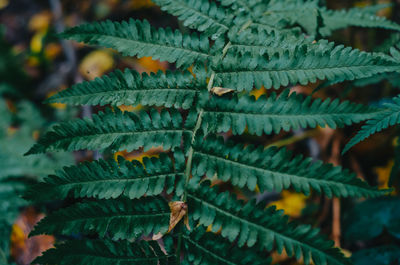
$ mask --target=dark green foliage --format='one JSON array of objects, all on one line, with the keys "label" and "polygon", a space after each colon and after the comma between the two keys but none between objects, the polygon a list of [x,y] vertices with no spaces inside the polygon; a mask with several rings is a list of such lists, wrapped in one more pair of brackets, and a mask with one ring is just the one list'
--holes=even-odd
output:
[{"label": "dark green foliage", "polygon": [[144,73],[142,75],[135,71],[126,69],[124,72],[117,71],[101,78],[97,78],[93,81],[89,82],[85,82],[76,85],[67,90],[62,91],[46,101],[50,103],[59,102],[76,105],[107,105],[109,104],[113,106],[128,105],[136,106],[140,104],[146,106],[161,106],[187,109],[191,107],[196,98],[199,89],[204,87],[204,80],[202,85],[188,72],[171,72],[167,71],[165,75],[161,71],[156,74],[148,75]]},{"label": "dark green foliage", "polygon": [[[45,252],[44,256],[39,257],[33,262],[38,264],[61,265],[108,265],[112,264],[125,265],[171,265],[175,264],[175,257],[172,255],[166,255],[155,241],[145,242],[147,241],[141,241],[137,243],[131,243],[127,241],[122,241],[116,242],[109,240],[74,240],[63,244],[57,245],[55,249],[51,249]],[[61,261],[59,257],[63,257]]]},{"label": "dark green foliage", "polygon": [[145,56],[151,56],[162,61],[176,62],[178,66],[186,65],[187,66],[197,61],[204,61],[208,58],[209,40],[205,36],[200,37],[197,35],[184,35],[177,31],[173,31],[169,28],[165,29],[162,28],[158,29],[153,28],[146,20],[142,21],[136,21],[132,19],[127,22],[113,22],[109,21],[92,24],[88,24],[67,30],[61,35],[66,38],[95,45],[99,45],[115,49],[123,54],[127,56],[138,56],[139,58]]},{"label": "dark green foliage", "polygon": [[190,216],[201,225],[206,226],[212,225],[212,231],[216,232],[221,229],[221,235],[231,241],[236,241],[240,247],[246,245],[250,247],[255,246],[262,249],[271,250],[275,247],[280,254],[284,249],[289,256],[294,256],[298,259],[303,258],[307,265],[312,259],[315,264],[350,264],[348,260],[342,254],[339,249],[333,248],[333,242],[327,240],[323,237],[317,235],[318,231],[310,226],[288,223],[288,217],[283,215],[283,211],[276,211],[274,207],[265,208],[264,204],[256,204],[254,200],[245,204],[230,195],[226,192],[222,193],[218,193],[215,189],[209,187],[210,183],[205,182],[198,187],[192,186],[188,194],[188,203],[191,210]]},{"label": "dark green foliage", "polygon": [[379,200],[375,199],[366,201],[356,206],[351,212],[346,221],[346,229],[344,234],[347,240],[357,241],[358,240],[371,240],[383,233],[385,231],[398,238],[400,238],[400,213],[398,210],[400,206],[400,199],[392,197],[394,198],[382,198]]},{"label": "dark green foliage", "polygon": [[[119,159],[118,163],[113,160],[108,161],[102,160],[83,163],[77,166],[65,167],[63,171],[58,171],[56,176],[50,176],[27,192],[25,195],[27,199],[36,201],[45,200],[64,199],[70,196],[76,198],[91,198],[104,199],[117,198],[122,195],[131,199],[142,198],[145,194],[148,196],[160,195],[166,186],[169,193],[173,192],[175,181],[180,181],[183,176],[183,172],[176,174],[171,160],[165,154],[161,154],[160,158],[143,158],[143,165],[137,161],[130,162],[123,159]],[[184,161],[176,161],[176,163],[184,163]]]},{"label": "dark green foliage", "polygon": [[180,145],[182,136],[191,132],[182,128],[182,118],[179,112],[171,110],[170,112],[164,110],[160,113],[154,110],[150,115],[144,112],[137,115],[127,112],[124,113],[118,110],[107,110],[95,115],[90,119],[82,119],[69,122],[54,127],[52,131],[48,132],[27,154],[35,154],[55,150],[64,150],[71,151],[85,149],[104,149],[108,148],[113,151],[124,150],[135,150],[141,147],[148,149],[154,146],[162,146],[166,149],[172,148]]},{"label": "dark green foliage", "polygon": [[183,262],[183,264],[188,264],[199,265],[197,264],[212,265],[218,264],[225,265],[268,265],[271,261],[265,254],[260,251],[258,251],[254,248],[248,248],[244,249],[236,247],[224,239],[222,239],[213,233],[208,233],[201,227],[196,229],[192,233],[183,235],[185,249],[189,254]]},{"label": "dark green foliage", "polygon": [[216,175],[218,179],[225,181],[230,181],[233,185],[237,185],[241,188],[246,187],[253,191],[257,186],[261,191],[270,190],[280,191],[292,187],[297,191],[309,195],[311,188],[319,193],[323,192],[327,197],[338,196],[336,197],[380,196],[386,192],[383,190],[379,191],[361,180],[347,170],[328,164],[323,164],[321,160],[313,162],[311,159],[304,159],[302,155],[293,157],[291,153],[284,149],[278,149],[274,147],[266,149],[250,146],[236,145],[231,142],[225,143],[222,138],[209,137],[207,140],[199,140],[195,143],[192,174],[196,177],[202,177],[205,173],[207,177],[212,178]]},{"label": "dark green foliage", "polygon": [[[332,21],[356,12],[358,20],[373,20],[382,27],[394,28],[398,25],[374,17],[375,8],[344,12],[329,11],[314,1],[290,0],[281,1],[239,0],[153,0],[165,11],[178,17],[185,25],[202,33],[189,35],[167,29],[153,29],[147,21],[102,22],[80,26],[66,31],[62,36],[79,41],[113,48],[125,55],[146,56],[175,63],[177,71],[142,75],[132,70],[118,71],[90,82],[81,83],[52,97],[48,102],[78,105],[111,105],[105,111],[93,115],[92,119],[81,119],[57,125],[40,139],[28,154],[59,150],[70,151],[85,149],[111,151],[148,149],[159,146],[171,155],[161,154],[159,158],[144,159],[142,166],[139,162],[100,160],[65,168],[28,191],[25,196],[34,201],[60,199],[85,200],[53,213],[40,222],[32,234],[48,234],[89,236],[100,240],[69,241],[35,261],[40,264],[225,264],[269,264],[268,252],[276,249],[307,264],[324,265],[346,265],[351,263],[334,244],[309,225],[300,225],[289,221],[283,212],[254,201],[242,202],[227,192],[221,193],[203,177],[220,179],[241,188],[279,191],[291,188],[308,195],[312,189],[329,197],[374,197],[388,193],[369,186],[347,170],[300,156],[294,156],[285,149],[254,147],[222,141],[214,133],[226,132],[241,135],[247,132],[258,136],[286,131],[327,126],[335,129],[387,114],[389,110],[361,105],[335,99],[316,99],[293,93],[287,87],[282,94],[270,93],[257,99],[248,93],[256,88],[280,88],[299,84],[304,85],[321,80],[332,84],[393,74],[399,70],[400,53],[393,48],[390,55],[364,52],[323,40],[313,41],[335,29]],[[177,213],[188,214],[191,231],[180,223],[166,236],[170,221]],[[123,113],[114,106],[139,104],[152,107],[149,112]],[[146,237],[160,232],[166,252],[161,252],[159,245]],[[133,243],[113,241],[109,238],[137,240]],[[213,233],[204,232],[202,226],[210,228]],[[186,71],[191,65],[193,74]],[[171,202],[172,214],[166,199]],[[311,32],[318,37],[307,36]]]},{"label": "dark green foliage", "polygon": [[382,111],[380,110],[351,103],[347,101],[342,103],[338,99],[332,100],[328,99],[324,101],[320,99],[314,100],[310,97],[305,97],[299,94],[293,93],[289,95],[290,90],[287,90],[279,96],[274,92],[269,97],[263,96],[257,100],[253,97],[249,96],[233,97],[233,99],[215,97],[211,99],[203,98],[204,106],[204,126],[208,126],[210,131],[222,132],[226,132],[232,129],[233,134],[243,134],[247,127],[248,132],[259,136],[263,134],[279,133],[281,130],[288,131],[303,128],[314,128],[317,126],[334,128],[341,127],[362,121],[373,117]]},{"label": "dark green foliage", "polygon": [[102,238],[109,234],[114,240],[123,239],[135,239],[143,235],[148,235],[152,233],[164,233],[168,230],[168,226],[170,213],[169,208],[165,200],[160,197],[148,197],[138,200],[130,200],[123,198],[115,200],[102,200],[90,202],[79,203],[51,214],[39,222],[31,234],[31,236],[43,234],[58,234],[69,235],[76,232],[87,234],[97,232]]},{"label": "dark green foliage", "polygon": [[364,249],[353,254],[352,259],[355,265],[385,265],[400,264],[400,248],[395,245],[389,245],[387,246],[382,246],[374,248],[368,249]]}]

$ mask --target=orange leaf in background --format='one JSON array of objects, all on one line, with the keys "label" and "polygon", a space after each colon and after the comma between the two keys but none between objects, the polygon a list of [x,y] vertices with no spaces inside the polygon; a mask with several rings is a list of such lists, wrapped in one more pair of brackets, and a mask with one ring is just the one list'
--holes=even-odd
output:
[{"label": "orange leaf in background", "polygon": [[147,73],[156,72],[159,70],[165,71],[168,67],[168,63],[164,62],[161,62],[157,60],[154,60],[150,57],[143,57],[139,59],[138,58],[136,67],[135,67],[138,72],[145,72]]},{"label": "orange leaf in background", "polygon": [[45,53],[46,58],[51,60],[56,58],[57,56],[61,54],[62,50],[60,44],[56,43],[51,43],[47,45],[46,45],[44,53]]},{"label": "orange leaf in background", "polygon": [[154,5],[151,0],[131,0],[128,5],[130,9],[131,8],[135,10],[136,9],[137,9],[153,7]]},{"label": "orange leaf in background", "polygon": [[11,255],[16,262],[21,265],[26,265],[30,264],[33,260],[43,252],[52,247],[53,247],[55,240],[53,236],[44,235],[28,238],[29,233],[31,232],[36,223],[40,221],[44,216],[44,214],[36,212],[32,207],[25,210],[19,217],[13,226],[10,241],[11,239]]},{"label": "orange leaf in background", "polygon": [[136,112],[142,109],[143,107],[143,106],[139,104],[140,105],[134,106],[136,107],[129,105],[121,105],[117,107],[123,112],[127,111],[128,112]]},{"label": "orange leaf in background", "polygon": [[28,28],[32,31],[47,31],[47,29],[48,29],[52,19],[52,15],[50,11],[49,11],[46,10],[32,16],[32,17],[29,22]]},{"label": "orange leaf in background", "polygon": [[251,95],[255,97],[257,99],[268,92],[267,91],[263,86],[262,88],[251,91],[250,94]]},{"label": "orange leaf in background", "polygon": [[148,158],[155,157],[159,157],[159,154],[164,151],[163,150],[162,148],[153,148],[145,152],[137,151],[131,152],[129,153],[125,151],[121,151],[114,153],[114,160],[117,161],[118,161],[118,156],[121,156],[127,160],[130,161],[136,160],[140,162],[141,163],[143,163],[143,159],[146,157]]},{"label": "orange leaf in background", "polygon": [[9,0],[0,0],[0,9],[2,9],[8,6],[9,2]]}]

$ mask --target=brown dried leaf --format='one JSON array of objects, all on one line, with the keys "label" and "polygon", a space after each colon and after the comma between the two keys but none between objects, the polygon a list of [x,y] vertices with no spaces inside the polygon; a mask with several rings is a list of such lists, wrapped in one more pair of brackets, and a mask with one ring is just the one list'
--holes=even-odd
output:
[{"label": "brown dried leaf", "polygon": [[222,95],[235,91],[232,89],[220,87],[214,87],[211,89],[211,93],[212,92],[217,95],[219,96],[223,96]]},{"label": "brown dried leaf", "polygon": [[171,211],[169,228],[168,231],[169,232],[176,226],[183,217],[185,217],[185,223],[189,230],[190,230],[187,219],[188,208],[186,203],[181,201],[176,201],[174,202],[170,202],[169,205]]}]

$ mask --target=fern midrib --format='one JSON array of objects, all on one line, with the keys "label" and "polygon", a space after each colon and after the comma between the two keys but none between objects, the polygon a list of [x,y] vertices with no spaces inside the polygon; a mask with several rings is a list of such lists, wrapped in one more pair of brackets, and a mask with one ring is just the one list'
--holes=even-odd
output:
[{"label": "fern midrib", "polygon": [[[266,172],[272,175],[278,174],[289,178],[297,178],[303,180],[305,180],[305,182],[313,182],[318,183],[320,187],[321,186],[320,182],[321,183],[338,186],[350,186],[354,188],[359,190],[361,189],[369,192],[373,192],[374,190],[367,189],[363,187],[357,186],[352,183],[342,183],[331,180],[321,179],[317,179],[313,177],[312,178],[308,178],[303,176],[292,174],[285,173],[278,171],[274,171],[263,168],[260,168],[252,165],[244,164],[238,161],[234,161],[229,159],[230,158],[225,158],[215,155],[209,153],[205,153],[201,151],[196,150],[195,152],[201,156],[209,157],[213,157],[214,159],[218,160],[241,167],[249,168],[251,170]],[[345,179],[348,180],[347,176]],[[292,183],[291,186],[293,186]]]},{"label": "fern midrib", "polygon": [[[136,40],[129,39],[117,36],[108,35],[96,33],[81,33],[78,35],[88,35],[92,37],[96,36],[96,41],[99,39],[103,38],[107,38],[114,39],[125,42],[136,43],[142,45],[146,45],[154,47],[156,47],[164,49],[176,49],[184,51],[188,53],[195,54],[205,58],[206,59],[212,55],[210,55],[202,52],[189,49],[186,49],[182,47],[173,46],[165,44],[165,45],[157,43],[151,42],[147,42]],[[129,54],[133,52],[134,54],[141,53],[134,50],[129,50]],[[112,45],[106,44],[103,46],[110,48],[115,49]],[[91,38],[89,42],[93,41]],[[71,37],[72,40],[75,37]]]},{"label": "fern midrib", "polygon": [[100,179],[83,181],[79,181],[68,183],[47,183],[56,187],[52,187],[58,189],[64,187],[79,185],[84,184],[92,184],[114,182],[118,182],[122,184],[125,184],[131,182],[141,181],[149,179],[166,178],[179,175],[183,175],[183,173],[178,173],[173,172],[169,173],[163,173],[145,176],[143,177],[129,178],[127,175],[127,178],[114,178]]},{"label": "fern midrib", "polygon": [[[165,212],[161,212],[160,211],[156,212],[152,212],[136,214],[134,213],[129,213],[123,214],[119,213],[115,214],[111,213],[100,213],[104,215],[100,216],[88,216],[84,217],[80,215],[78,218],[71,217],[73,218],[71,219],[67,219],[64,215],[62,220],[58,219],[58,218],[55,220],[51,220],[53,225],[55,223],[60,223],[65,224],[65,222],[73,222],[84,221],[93,220],[113,218],[143,218],[149,217],[166,216],[170,216],[170,211]],[[99,214],[98,212],[95,214]]]},{"label": "fern midrib", "polygon": [[[190,197],[194,200],[200,203],[208,205],[208,207],[212,208],[216,211],[228,216],[235,220],[236,219],[239,223],[242,222],[247,224],[250,226],[254,227],[259,230],[263,230],[268,233],[274,233],[272,234],[278,235],[285,240],[293,242],[296,242],[297,244],[319,253],[322,256],[324,256],[330,259],[335,264],[339,265],[343,265],[344,264],[338,262],[335,258],[336,257],[332,257],[328,254],[312,245],[306,244],[304,242],[291,238],[281,233],[275,231],[269,228],[267,228],[261,225],[254,223],[251,222],[241,218],[227,211],[217,207],[210,203],[195,196],[190,193],[188,193],[188,197]],[[315,255],[310,255],[313,256]]]},{"label": "fern midrib", "polygon": [[76,257],[81,257],[79,256],[88,257],[99,258],[103,259],[112,260],[120,260],[122,259],[128,261],[151,261],[156,260],[156,261],[170,258],[171,257],[176,256],[174,255],[166,255],[158,257],[148,257],[144,258],[126,257],[123,256],[113,257],[106,256],[102,253],[98,253],[98,255],[94,254],[69,254],[71,255],[66,254],[65,256]]},{"label": "fern midrib", "polygon": [[70,139],[73,141],[76,139],[81,140],[79,139],[86,138],[91,138],[99,136],[114,135],[118,135],[116,136],[123,135],[132,135],[145,133],[154,134],[169,132],[171,132],[192,133],[192,131],[191,130],[179,129],[160,129],[152,128],[148,130],[142,130],[130,132],[113,132],[97,133],[93,133],[82,135],[67,136],[65,137],[59,138],[55,141],[66,141]]},{"label": "fern midrib", "polygon": [[199,244],[198,244],[189,237],[185,235],[183,235],[183,238],[193,245],[197,248],[209,255],[218,260],[224,263],[224,264],[235,265],[241,265],[238,263],[234,263],[228,260],[224,259],[213,252],[207,249]]},{"label": "fern midrib", "polygon": [[[307,71],[338,70],[356,68],[373,68],[373,69],[377,66],[381,66],[379,65],[373,64],[374,63],[372,59],[370,61],[372,64],[364,65],[366,64],[355,65],[333,66],[327,67],[329,66],[323,66],[322,68],[299,68],[302,67],[301,65],[297,66],[298,68],[273,69],[255,69],[251,70],[245,69],[237,69],[229,71],[225,70],[215,70],[216,74],[219,75],[231,75],[241,73],[252,73],[263,74],[266,72],[279,72],[302,71]],[[378,73],[385,72],[388,70],[377,70],[377,69],[372,73],[370,70],[366,75],[364,72],[364,77],[368,77],[373,75],[373,73]],[[400,66],[392,65],[384,65],[384,66],[389,68],[390,67],[396,69]]]},{"label": "fern midrib", "polygon": [[[163,92],[169,91],[170,92],[178,92],[191,93],[195,94],[199,92],[199,90],[195,88],[190,87],[178,88],[147,88],[146,86],[146,89],[138,88],[128,89],[130,88],[123,89],[94,92],[90,92],[85,91],[86,94],[76,95],[77,94],[68,95],[64,95],[56,97],[51,98],[47,101],[52,103],[59,99],[78,98],[87,97],[97,95],[111,96],[115,96],[115,94],[134,94],[145,93],[149,91],[150,90],[156,92],[158,91]],[[69,93],[76,93],[75,91],[71,92]],[[78,91],[76,92],[80,92],[82,91]],[[77,105],[80,103],[76,103]]]},{"label": "fern midrib", "polygon": [[372,110],[370,112],[360,113],[353,112],[337,113],[318,113],[312,112],[308,113],[288,114],[283,113],[283,114],[266,113],[242,112],[234,112],[230,110],[222,111],[224,110],[205,110],[205,113],[215,114],[224,113],[228,113],[229,115],[240,116],[248,116],[246,115],[255,116],[268,116],[265,118],[280,118],[291,119],[301,117],[314,116],[329,117],[336,116],[340,117],[349,116],[355,117],[356,116],[364,116],[368,114],[372,114],[370,115],[377,113]]}]

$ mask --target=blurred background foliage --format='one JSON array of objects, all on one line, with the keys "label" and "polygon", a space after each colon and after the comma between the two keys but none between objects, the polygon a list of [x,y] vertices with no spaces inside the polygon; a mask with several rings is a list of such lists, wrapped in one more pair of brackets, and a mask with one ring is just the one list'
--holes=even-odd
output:
[{"label": "blurred background foliage", "polygon": [[[27,186],[52,173],[60,166],[100,158],[96,152],[81,152],[25,157],[21,156],[37,138],[55,122],[81,116],[88,116],[102,108],[67,108],[62,104],[45,105],[41,102],[55,93],[68,87],[75,83],[93,79],[116,69],[133,68],[140,72],[154,72],[161,70],[174,69],[174,66],[145,57],[140,59],[122,57],[113,51],[59,40],[55,33],[84,22],[108,19],[120,21],[131,17],[149,20],[154,26],[168,26],[185,30],[177,20],[165,14],[149,0],[0,0],[0,227],[0,264],[28,264],[43,251],[51,247],[55,240],[52,236],[27,237],[32,228],[47,212],[60,206],[61,201],[43,205],[29,205],[20,197]],[[313,130],[279,134],[256,139],[250,136],[235,137],[238,141],[266,146],[285,146],[297,153],[301,153],[349,168],[371,184],[386,188],[391,180],[395,188],[391,197],[371,200],[330,199],[314,194],[307,197],[292,191],[280,193],[269,192],[257,195],[257,199],[267,201],[283,210],[293,218],[320,228],[336,242],[353,260],[356,265],[389,265],[400,264],[400,200],[397,192],[400,167],[400,145],[398,140],[399,130],[390,129],[376,135],[356,146],[344,157],[339,156],[343,146],[360,126],[337,131],[321,128]],[[327,87],[321,84],[293,87],[296,91],[310,95],[316,87],[320,89],[315,94],[322,98],[328,96],[348,99],[365,104],[380,105],[400,92],[400,74],[393,74]],[[384,52],[400,41],[400,34],[383,30],[350,28],[335,32],[330,39],[363,50]],[[379,10],[379,14],[400,23],[400,1],[321,0],[321,4],[325,4],[332,9],[359,7],[381,3],[391,3],[392,7]],[[111,155],[142,161],[143,157],[157,156],[162,150],[153,149],[145,153],[138,151],[130,153],[120,152]],[[236,193],[242,199],[249,199],[252,193],[239,193],[231,186],[216,180],[214,184]],[[298,264],[284,255],[273,254],[274,262],[281,264]],[[136,112],[144,107],[120,106],[121,110]],[[257,97],[266,92],[261,89],[251,93]],[[226,137],[234,138],[228,133]]]}]

